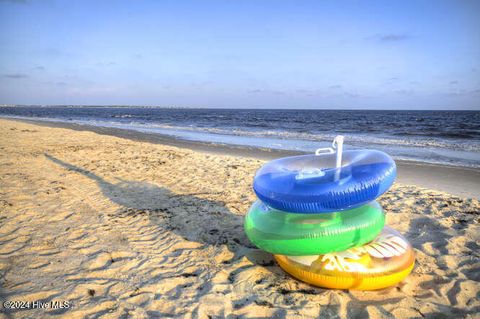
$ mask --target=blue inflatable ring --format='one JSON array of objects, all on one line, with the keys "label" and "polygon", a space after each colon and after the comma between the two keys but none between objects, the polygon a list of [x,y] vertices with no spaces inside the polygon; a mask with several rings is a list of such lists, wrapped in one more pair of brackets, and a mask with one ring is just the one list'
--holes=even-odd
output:
[{"label": "blue inflatable ring", "polygon": [[396,176],[396,166],[394,160],[388,155],[378,150],[354,150],[343,152],[342,163],[341,167],[335,168],[336,154],[303,155],[278,159],[265,164],[257,173],[254,179],[253,188],[259,199],[276,209],[294,213],[313,213],[332,212],[355,208],[374,200],[388,190],[393,183]]}]

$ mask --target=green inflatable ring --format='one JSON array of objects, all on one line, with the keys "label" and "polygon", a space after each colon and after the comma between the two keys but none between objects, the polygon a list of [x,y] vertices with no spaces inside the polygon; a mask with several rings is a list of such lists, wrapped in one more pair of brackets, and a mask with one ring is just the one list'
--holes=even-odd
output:
[{"label": "green inflatable ring", "polygon": [[381,206],[375,201],[355,209],[332,213],[307,214],[289,213],[274,209],[257,200],[251,207],[245,219],[245,232],[251,242],[261,249],[274,254],[297,256],[323,254],[345,250],[353,247],[360,246],[374,239],[384,227],[385,217]]}]

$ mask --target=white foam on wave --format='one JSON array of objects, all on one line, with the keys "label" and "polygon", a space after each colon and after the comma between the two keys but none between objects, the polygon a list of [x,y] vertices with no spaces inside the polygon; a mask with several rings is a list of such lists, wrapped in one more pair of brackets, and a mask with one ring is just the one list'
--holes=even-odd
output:
[{"label": "white foam on wave", "polygon": [[[146,124],[132,123],[129,125],[144,125],[147,127],[165,129],[176,131],[187,131],[227,135],[246,136],[262,138],[274,138],[287,140],[292,139],[309,141],[326,142],[333,140],[337,133],[316,133],[294,132],[271,130],[248,130],[236,128],[231,128],[227,129],[223,128],[201,127],[197,127],[193,125],[187,126],[177,126],[166,124],[156,124],[152,123]],[[377,136],[370,134],[357,134],[341,133],[351,144],[366,145],[364,144],[389,145],[399,145],[417,147],[429,147],[448,148],[454,150],[459,150],[475,152],[480,152],[480,142],[470,141],[448,140],[436,138],[409,139],[386,136],[386,137]]]}]

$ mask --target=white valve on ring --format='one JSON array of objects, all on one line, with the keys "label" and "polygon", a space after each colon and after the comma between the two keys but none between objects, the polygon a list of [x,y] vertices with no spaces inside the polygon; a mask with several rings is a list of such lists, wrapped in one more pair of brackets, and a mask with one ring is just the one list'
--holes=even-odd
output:
[{"label": "white valve on ring", "polygon": [[[344,138],[341,134],[335,137],[332,143],[332,147],[324,148],[320,148],[316,150],[315,155],[319,155],[325,153],[336,153],[336,162],[335,181],[339,181],[342,163],[343,144]],[[316,168],[314,169],[303,169],[294,177],[298,180],[303,180],[315,177],[321,177],[325,175],[324,169]]]},{"label": "white valve on ring", "polygon": [[338,180],[340,176],[340,169],[338,169],[342,166],[343,144],[344,140],[344,136],[340,135],[337,135],[334,139],[332,143],[332,147],[326,148],[320,148],[316,150],[315,155],[319,155],[326,152],[327,153],[335,153],[336,151],[336,166],[337,170],[335,174],[335,180]]}]

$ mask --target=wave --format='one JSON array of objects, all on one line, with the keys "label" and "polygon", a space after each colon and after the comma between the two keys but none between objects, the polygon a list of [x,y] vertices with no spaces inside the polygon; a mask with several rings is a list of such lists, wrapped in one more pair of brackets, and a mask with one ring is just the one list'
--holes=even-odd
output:
[{"label": "wave", "polygon": [[[144,124],[132,122],[128,125],[140,125],[146,128],[154,128],[166,129],[174,131],[185,131],[227,135],[243,136],[265,138],[291,139],[308,141],[329,142],[333,140],[337,133],[321,133],[299,132],[293,132],[278,130],[247,130],[240,128],[219,128],[207,127],[185,126],[181,126],[165,124]],[[474,141],[468,142],[463,142],[460,144],[456,141],[443,141],[432,137],[419,139],[404,139],[392,137],[383,137],[371,134],[347,133],[342,133],[351,144],[363,145],[367,144],[408,146],[413,147],[446,148],[454,150],[462,150],[467,151],[480,152],[480,143]]]}]

